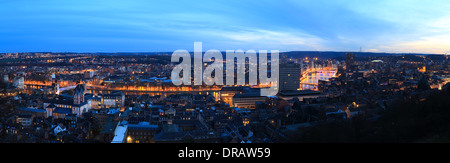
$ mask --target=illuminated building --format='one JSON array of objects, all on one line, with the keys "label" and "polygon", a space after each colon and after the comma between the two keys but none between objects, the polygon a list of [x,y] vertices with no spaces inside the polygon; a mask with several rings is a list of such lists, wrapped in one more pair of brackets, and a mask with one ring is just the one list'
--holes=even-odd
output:
[{"label": "illuminated building", "polygon": [[312,99],[323,98],[327,97],[327,95],[319,92],[318,91],[308,90],[301,90],[299,91],[287,91],[281,92],[276,96],[279,97],[281,99],[288,101],[293,99],[298,97],[299,101],[303,101],[305,99]]},{"label": "illuminated building", "polygon": [[280,65],[279,78],[279,89],[282,93],[282,91],[287,91],[298,90],[300,87],[301,69],[300,65],[292,63],[286,63],[288,64],[284,64]]},{"label": "illuminated building", "polygon": [[233,106],[240,108],[255,109],[257,101],[258,102],[266,102],[266,101],[268,97],[264,96],[260,96],[260,94],[258,93],[250,92],[252,93],[236,94],[233,97]]},{"label": "illuminated building", "polygon": [[102,94],[101,97],[101,105],[107,108],[112,107],[123,107],[124,105],[125,99],[125,95],[123,91],[118,91],[110,94]]},{"label": "illuminated building", "polygon": [[13,81],[13,86],[18,88],[19,89],[24,89],[24,77],[22,76],[18,76],[14,78]]},{"label": "illuminated building", "polygon": [[220,91],[220,100],[230,105],[231,107],[233,104],[233,97],[235,94],[239,94],[247,92],[250,90],[250,87],[246,86],[240,86],[236,87],[223,87]]},{"label": "illuminated building", "polygon": [[421,67],[423,68],[418,68],[420,72],[425,73],[426,71],[426,66]]},{"label": "illuminated building", "polygon": [[127,139],[127,143],[154,143],[154,134],[158,129],[158,125],[151,125],[147,122],[139,122],[139,124],[128,124],[126,135]]},{"label": "illuminated building", "polygon": [[86,101],[84,97],[86,88],[85,85],[80,84],[75,88],[74,92],[73,99],[45,99],[44,102],[44,109],[47,112],[46,117],[52,116],[58,118],[63,118],[67,115],[71,114],[75,114],[78,117],[82,116],[83,113],[88,112],[91,108],[90,100]]}]

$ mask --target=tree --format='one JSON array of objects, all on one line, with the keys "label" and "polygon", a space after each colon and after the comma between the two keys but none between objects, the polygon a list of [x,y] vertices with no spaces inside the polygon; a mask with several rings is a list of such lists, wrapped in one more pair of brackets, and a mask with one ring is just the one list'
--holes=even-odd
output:
[{"label": "tree", "polygon": [[430,85],[428,81],[424,76],[423,78],[419,80],[418,85],[418,90],[429,90],[431,89]]}]

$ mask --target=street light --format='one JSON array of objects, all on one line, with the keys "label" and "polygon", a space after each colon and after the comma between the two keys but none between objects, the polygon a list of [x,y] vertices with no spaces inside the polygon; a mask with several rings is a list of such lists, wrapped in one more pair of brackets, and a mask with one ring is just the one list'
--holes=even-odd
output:
[{"label": "street light", "polygon": [[127,139],[127,143],[131,143],[132,141],[132,140],[131,136],[128,136]]}]

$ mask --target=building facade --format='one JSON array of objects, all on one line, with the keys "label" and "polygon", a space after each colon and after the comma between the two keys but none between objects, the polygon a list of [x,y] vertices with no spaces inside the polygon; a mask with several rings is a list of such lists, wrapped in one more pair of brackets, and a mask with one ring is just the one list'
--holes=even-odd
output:
[{"label": "building facade", "polygon": [[78,117],[82,116],[83,113],[88,112],[91,108],[90,100],[86,101],[84,97],[86,90],[86,86],[83,84],[79,84],[74,90],[73,100],[67,99],[45,99],[43,104],[44,108],[47,112],[46,117],[52,116],[56,118],[63,118],[67,115],[72,114],[76,115]]},{"label": "building facade", "polygon": [[291,63],[288,63],[280,65],[279,78],[279,90],[282,91],[295,91],[299,89],[300,87],[301,69],[301,68],[299,64]]}]

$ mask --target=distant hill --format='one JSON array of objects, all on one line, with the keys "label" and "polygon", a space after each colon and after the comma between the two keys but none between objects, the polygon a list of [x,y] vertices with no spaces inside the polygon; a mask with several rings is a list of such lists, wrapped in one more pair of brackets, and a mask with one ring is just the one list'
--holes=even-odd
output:
[{"label": "distant hill", "polygon": [[[286,55],[287,58],[310,57],[316,57],[326,59],[331,58],[329,59],[338,58],[345,58],[346,54],[349,53],[349,52],[340,52],[326,51],[295,51],[291,52],[284,52],[279,54],[282,55]],[[351,53],[355,54],[357,58],[358,57],[378,57],[389,56],[408,55],[430,55],[432,54],[428,54],[408,53],[383,53],[363,52],[350,52]]]},{"label": "distant hill", "polygon": [[[316,57],[324,59],[342,58],[343,57],[345,58],[347,52],[325,51],[293,51],[289,52],[280,52],[280,55],[285,55],[289,58]],[[26,52],[18,54],[31,54],[35,53],[39,54],[44,54],[48,53],[64,55],[65,54],[88,54],[95,55],[112,56],[135,55],[169,55],[169,56],[173,54],[173,52],[116,52],[112,53],[108,52],[98,52],[86,53],[66,52]],[[356,57],[380,57],[389,56],[412,55],[423,55],[430,56],[434,55],[439,56],[443,56],[438,54],[432,54],[410,53],[391,53],[377,52],[379,53],[371,52],[350,52],[356,55]],[[225,57],[226,54],[223,50],[222,53]],[[188,52],[193,56],[194,52]],[[1,56],[8,53],[0,53]],[[205,51],[202,52],[205,53]]]}]

